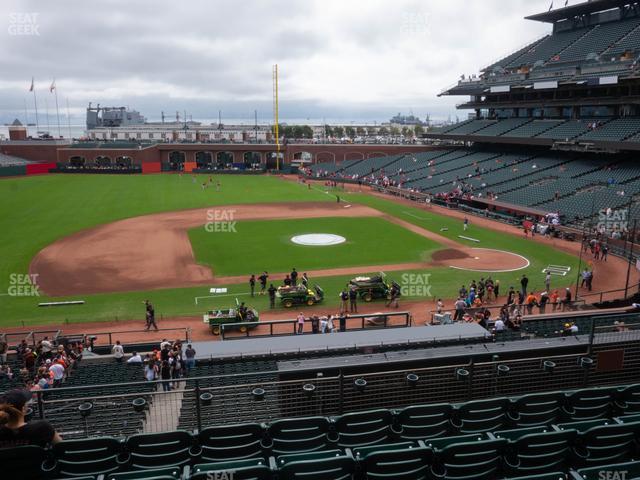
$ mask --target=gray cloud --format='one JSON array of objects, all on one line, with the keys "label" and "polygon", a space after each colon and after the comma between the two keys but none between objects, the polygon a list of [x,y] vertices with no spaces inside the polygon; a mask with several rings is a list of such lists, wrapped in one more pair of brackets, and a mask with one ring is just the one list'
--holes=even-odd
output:
[{"label": "gray cloud", "polygon": [[[272,0],[268,1],[194,0],[188,2],[108,0],[89,2],[77,0],[5,0],[0,5],[0,25],[6,33],[0,42],[0,120],[5,121],[22,114],[31,76],[36,78],[39,98],[47,98],[47,86],[55,76],[60,97],[68,98],[77,112],[89,102],[107,104],[127,104],[156,119],[160,111],[189,110],[194,117],[213,118],[221,108],[234,118],[251,118],[255,108],[263,119],[271,118],[271,64],[280,64],[282,118],[329,118],[384,119],[400,110],[442,118],[456,113],[454,106],[461,98],[436,98],[438,91],[456,81],[459,75],[473,73],[496,58],[547,32],[550,27],[523,20],[525,15],[547,9],[549,0],[398,0],[391,2],[380,0]],[[9,31],[20,15],[34,12],[39,35],[9,35]]]}]

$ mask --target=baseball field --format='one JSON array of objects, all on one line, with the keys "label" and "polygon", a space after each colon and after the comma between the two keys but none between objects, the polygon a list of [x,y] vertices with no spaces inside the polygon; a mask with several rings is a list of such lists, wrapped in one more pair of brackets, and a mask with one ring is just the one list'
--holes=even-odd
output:
[{"label": "baseball field", "polygon": [[[142,319],[141,301],[151,299],[160,318],[196,316],[211,308],[229,306],[237,297],[260,310],[268,309],[267,297],[248,298],[248,276],[267,270],[276,287],[293,267],[308,274],[312,284],[320,284],[327,294],[324,302],[308,311],[334,309],[340,289],[354,276],[382,271],[406,288],[403,301],[432,301],[437,298],[453,299],[461,285],[488,276],[500,280],[503,293],[513,284],[517,289],[522,273],[530,277],[530,289],[540,291],[544,284],[543,269],[552,264],[570,268],[570,275],[553,277],[553,287],[558,288],[576,283],[578,257],[552,244],[528,240],[514,228],[488,228],[472,217],[470,227],[464,232],[461,219],[442,211],[383,198],[367,191],[339,192],[341,202],[321,184],[310,186],[279,177],[231,175],[215,177],[221,181],[219,192],[207,176],[153,175],[48,175],[0,180],[0,327]],[[307,234],[331,234],[343,237],[345,242],[327,247],[293,244],[291,237]],[[83,305],[39,307],[40,303],[82,299]],[[210,287],[225,287],[228,292],[211,298]]]}]

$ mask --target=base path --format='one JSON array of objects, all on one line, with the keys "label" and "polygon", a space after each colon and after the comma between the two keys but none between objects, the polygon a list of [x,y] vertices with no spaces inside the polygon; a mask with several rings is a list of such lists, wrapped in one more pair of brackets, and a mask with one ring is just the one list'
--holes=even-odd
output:
[{"label": "base path", "polygon": [[86,230],[58,240],[40,251],[31,262],[29,273],[38,275],[38,287],[51,296],[58,296],[185,287],[211,284],[214,279],[211,269],[207,266],[197,265],[188,234],[188,229],[204,225],[215,216],[214,211],[233,213],[233,221],[330,217],[356,217],[381,216],[380,212],[365,206],[353,206],[347,209],[340,204],[327,202],[291,203],[251,205],[229,205],[156,214],[126,219]]}]

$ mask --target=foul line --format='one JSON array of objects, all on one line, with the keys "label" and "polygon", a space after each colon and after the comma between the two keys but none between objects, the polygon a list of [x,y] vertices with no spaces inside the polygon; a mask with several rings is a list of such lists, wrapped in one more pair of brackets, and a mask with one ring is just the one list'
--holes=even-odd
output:
[{"label": "foul line", "polygon": [[522,259],[526,262],[526,265],[517,268],[500,270],[496,270],[478,269],[458,267],[454,266],[450,266],[450,268],[466,271],[470,271],[486,273],[503,273],[512,272],[525,269],[530,266],[530,261],[525,257],[521,255],[515,253],[502,250],[491,249],[476,247],[474,247],[473,250],[481,250],[497,252],[504,253],[516,256]]},{"label": "foul line", "polygon": [[420,220],[429,220],[429,219],[422,217],[416,215],[409,212],[403,211],[402,213],[404,214]]}]

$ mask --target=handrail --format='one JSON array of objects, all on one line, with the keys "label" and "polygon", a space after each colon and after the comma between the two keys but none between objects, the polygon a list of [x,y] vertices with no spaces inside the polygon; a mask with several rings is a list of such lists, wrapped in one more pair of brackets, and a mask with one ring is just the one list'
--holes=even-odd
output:
[{"label": "handrail", "polygon": [[[298,325],[297,319],[282,320],[247,322],[224,323],[220,325],[221,340],[236,340],[246,338],[257,338],[294,335],[297,333]],[[368,329],[393,328],[405,328],[411,326],[411,313],[406,310],[401,312],[384,312],[365,314],[345,314],[345,331],[355,331]],[[251,328],[246,328],[246,331],[240,336],[228,337],[226,334],[227,330],[236,330],[244,327],[258,327],[261,326],[269,326],[269,334],[259,334],[251,335]],[[279,325],[291,325],[293,330],[289,333],[282,333],[274,332],[274,326]],[[367,319],[380,317],[384,318],[382,326],[373,325],[365,326]],[[390,325],[387,317],[404,317],[404,323],[399,325]],[[359,319],[360,328],[348,328],[346,321]],[[305,317],[304,326],[311,323],[309,317]],[[339,320],[341,316],[334,316],[334,321]],[[306,331],[302,335],[308,335],[313,333]],[[336,328],[341,332],[340,328]]]}]

